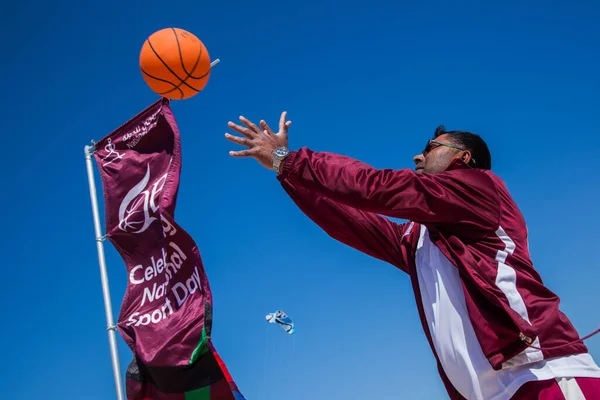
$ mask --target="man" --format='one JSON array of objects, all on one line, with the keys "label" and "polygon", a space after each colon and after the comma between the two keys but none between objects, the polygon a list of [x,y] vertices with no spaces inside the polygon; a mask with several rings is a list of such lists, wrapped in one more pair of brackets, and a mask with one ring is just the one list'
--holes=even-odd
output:
[{"label": "man", "polygon": [[[477,135],[466,132],[447,132],[440,126],[421,154],[414,157],[415,170],[376,169],[348,157],[304,148],[290,152],[287,148],[290,121],[286,121],[286,113],[282,113],[277,135],[262,120],[259,126],[240,116],[243,126],[230,122],[229,126],[243,136],[226,135],[226,139],[249,148],[229,153],[235,157],[253,157],[267,168],[274,169],[281,184],[302,211],[332,237],[358,250],[396,266],[410,276],[423,328],[436,358],[440,375],[451,399],[600,399],[600,371],[570,321],[559,309],[559,297],[544,286],[530,259],[526,224],[502,180],[491,172],[491,157],[485,142]],[[404,224],[396,224],[383,216],[400,218],[410,222]]]}]

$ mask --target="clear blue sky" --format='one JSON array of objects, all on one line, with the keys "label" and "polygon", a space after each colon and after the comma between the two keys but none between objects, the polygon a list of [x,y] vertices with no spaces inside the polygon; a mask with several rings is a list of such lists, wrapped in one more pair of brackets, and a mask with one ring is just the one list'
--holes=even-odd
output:
[{"label": "clear blue sky", "polygon": [[[583,336],[600,324],[598,240],[600,181],[598,174],[600,89],[600,5],[595,1],[561,2],[524,1],[483,2],[405,1],[205,2],[109,1],[95,2],[8,2],[0,17],[3,42],[1,70],[3,160],[2,211],[2,323],[3,361],[0,365],[0,392],[5,399],[112,399],[114,393],[83,148],[92,139],[98,140],[157,99],[144,83],[138,68],[138,54],[145,37],[163,27],[179,27],[197,34],[213,56],[221,59],[203,93],[189,100],[172,104],[182,134],[183,170],[177,209],[178,222],[193,236],[201,250],[214,295],[214,342],[247,400],[366,399],[446,399],[431,351],[421,328],[409,280],[402,272],[330,239],[294,206],[272,174],[252,160],[231,159],[227,151],[237,147],[223,138],[228,122],[241,114],[255,120],[264,118],[274,126],[285,108],[293,122],[289,145],[348,154],[378,167],[406,168],[438,125],[479,132],[491,145],[494,171],[505,180],[528,222],[533,259],[546,284],[562,297],[562,308]],[[126,285],[125,266],[112,246],[106,248],[115,316]],[[294,337],[265,322],[264,315],[280,307],[298,324]],[[118,339],[123,373],[132,356],[122,339]],[[600,363],[600,335],[585,342]]]}]

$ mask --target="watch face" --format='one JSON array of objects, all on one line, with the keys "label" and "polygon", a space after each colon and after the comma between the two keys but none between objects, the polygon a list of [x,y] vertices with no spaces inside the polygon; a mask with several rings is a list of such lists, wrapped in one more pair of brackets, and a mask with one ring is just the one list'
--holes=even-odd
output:
[{"label": "watch face", "polygon": [[276,148],[275,151],[275,155],[279,157],[283,157],[285,156],[290,152],[287,149],[283,148]]}]

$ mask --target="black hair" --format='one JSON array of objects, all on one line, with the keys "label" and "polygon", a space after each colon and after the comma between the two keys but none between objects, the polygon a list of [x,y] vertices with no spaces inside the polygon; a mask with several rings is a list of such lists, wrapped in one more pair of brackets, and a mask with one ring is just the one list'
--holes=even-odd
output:
[{"label": "black hair", "polygon": [[478,135],[474,133],[463,131],[446,131],[444,125],[441,125],[436,128],[434,135],[434,139],[444,134],[447,134],[454,145],[460,146],[471,152],[472,157],[469,163],[471,167],[489,170],[491,170],[491,154],[485,141]]}]

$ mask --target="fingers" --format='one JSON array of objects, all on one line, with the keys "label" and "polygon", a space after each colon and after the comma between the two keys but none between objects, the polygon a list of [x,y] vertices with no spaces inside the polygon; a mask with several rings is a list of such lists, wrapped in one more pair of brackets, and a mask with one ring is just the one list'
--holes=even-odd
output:
[{"label": "fingers", "polygon": [[249,139],[242,137],[232,135],[226,132],[225,137],[232,142],[249,147],[250,147],[251,143],[251,141]]},{"label": "fingers", "polygon": [[230,141],[237,144],[248,147],[248,149],[237,151],[230,151],[229,154],[233,157],[254,157],[265,166],[270,163],[266,161],[270,156],[274,147],[283,145],[287,146],[287,142],[288,130],[291,125],[292,121],[286,121],[287,112],[284,111],[281,115],[279,123],[279,132],[275,134],[265,120],[261,120],[259,124],[260,128],[258,126],[242,116],[239,117],[240,121],[246,126],[242,126],[229,121],[227,126],[244,136],[235,136],[225,132],[225,137]]},{"label": "fingers", "polygon": [[251,139],[257,135],[254,132],[247,128],[236,124],[230,121],[228,124],[229,127],[234,130],[248,138]]},{"label": "fingers", "polygon": [[[269,158],[268,153],[265,157],[263,153],[272,151],[269,146],[273,144],[272,142],[276,141],[275,135],[264,119],[260,121],[260,124],[263,129],[262,132],[258,126],[242,116],[238,118],[246,127],[238,125],[230,121],[228,124],[229,127],[243,135],[245,137],[235,136],[225,132],[225,136],[228,140],[234,143],[249,147],[248,149],[237,151],[229,151],[230,156],[238,158],[245,157],[264,158]],[[266,165],[263,161],[261,164]]]},{"label": "fingers", "polygon": [[251,157],[255,155],[256,154],[256,150],[254,149],[246,149],[248,150],[234,151],[230,151],[229,154],[234,157]]},{"label": "fingers", "polygon": [[254,123],[242,116],[240,116],[239,119],[255,134],[260,134],[261,132],[261,131]]},{"label": "fingers", "polygon": [[250,139],[261,133],[261,130],[253,123],[241,115],[239,118],[247,127],[242,126],[234,123],[230,121],[228,122],[228,126],[232,129],[240,133]]},{"label": "fingers", "polygon": [[262,129],[263,129],[263,132],[270,136],[275,136],[275,134],[266,122],[267,121],[261,120],[260,124]]},{"label": "fingers", "polygon": [[280,119],[279,128],[280,133],[283,137],[287,138],[288,134],[288,130],[291,125],[292,121],[286,121],[287,112],[286,111],[282,112]]},{"label": "fingers", "polygon": [[283,132],[285,127],[287,112],[285,111],[281,113],[279,124],[279,132]]},{"label": "fingers", "polygon": [[283,129],[279,131],[281,136],[287,143],[288,137],[288,130],[291,125],[291,121],[287,121],[283,126]]}]

